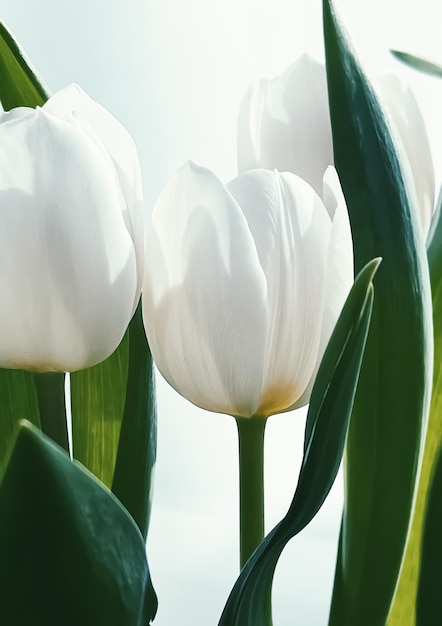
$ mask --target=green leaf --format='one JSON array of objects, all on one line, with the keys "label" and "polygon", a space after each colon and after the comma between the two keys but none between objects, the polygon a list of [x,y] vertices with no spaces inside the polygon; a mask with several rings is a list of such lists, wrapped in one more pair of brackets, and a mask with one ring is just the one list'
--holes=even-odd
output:
[{"label": "green leaf", "polygon": [[153,363],[144,329],[140,302],[129,328],[129,363],[126,399],[112,486],[112,490],[131,514],[138,525],[144,537],[146,537],[149,523],[153,482],[153,468],[156,457],[156,408]]},{"label": "green leaf", "polygon": [[126,394],[128,362],[128,334],[127,332],[120,345],[114,353],[103,362],[93,367],[73,373],[70,378],[71,384],[73,455],[79,461],[106,485],[110,488],[113,476]]},{"label": "green leaf", "polygon": [[351,291],[326,350],[313,387],[306,425],[303,461],[295,494],[288,513],[263,541],[248,560],[234,586],[220,619],[219,626],[268,626],[271,622],[271,587],[276,564],[287,542],[307,525],[320,509],[335,479],[341,460],[363,353],[370,321],[373,301],[373,287],[371,281],[380,260],[373,260],[359,275]]},{"label": "green leaf", "polygon": [[413,69],[417,70],[426,74],[442,78],[442,66],[435,63],[414,55],[404,52],[396,50],[391,50],[391,53],[399,60]]},{"label": "green leaf", "polygon": [[[434,357],[433,384],[429,419],[418,489],[411,527],[399,581],[393,604],[388,621],[389,626],[414,626],[416,617],[416,600],[423,534],[424,515],[431,492],[433,498],[440,497],[442,484],[439,485],[439,492],[434,485],[430,493],[430,480],[442,441],[442,422],[440,418],[442,413],[442,209],[442,191],[441,189],[428,241],[428,257],[432,290],[434,335]],[[438,536],[428,536],[423,540],[429,543],[434,542],[435,550],[439,540]],[[434,616],[439,615],[439,623],[442,623],[442,613],[437,612],[437,603],[434,607]],[[431,535],[433,525],[430,523],[426,531],[427,535]],[[426,591],[422,588],[420,592],[425,595]],[[429,580],[425,574],[423,580]],[[432,507],[438,507],[433,502]],[[421,582],[420,587],[426,584]]]},{"label": "green leaf", "polygon": [[49,93],[43,85],[40,79],[32,68],[29,62],[11,34],[7,29],[4,24],[0,22],[0,99],[3,109],[7,111],[15,107],[22,106],[35,107],[43,105],[49,97]]},{"label": "green leaf", "polygon": [[331,626],[380,626],[385,624],[396,584],[406,539],[419,460],[419,455],[428,407],[433,353],[430,288],[424,241],[419,230],[414,224],[418,217],[417,207],[411,206],[405,190],[400,164],[392,140],[376,97],[353,54],[329,0],[324,0],[324,28],[328,83],[335,161],[347,202],[353,234],[356,270],[360,269],[370,257],[381,256],[384,261],[375,281],[376,299],[348,437],[345,468],[346,498],[330,620]]},{"label": "green leaf", "polygon": [[416,626],[439,626],[442,622],[442,596],[441,592],[442,570],[442,486],[442,446],[440,445],[436,456],[432,474],[431,489],[429,490],[428,505],[425,519],[419,582],[417,597],[416,618]]},{"label": "green leaf", "polygon": [[0,476],[2,475],[7,463],[9,457],[11,445],[15,438],[19,420],[26,419],[38,426],[40,425],[39,413],[36,390],[32,373],[19,370],[0,369]]},{"label": "green leaf", "polygon": [[0,486],[0,622],[11,626],[69,626],[106,624],[106,626],[143,626],[156,614],[156,600],[151,585],[143,538],[131,518],[113,495],[77,463],[73,463],[63,451],[29,424],[24,424],[20,430],[10,461]]}]

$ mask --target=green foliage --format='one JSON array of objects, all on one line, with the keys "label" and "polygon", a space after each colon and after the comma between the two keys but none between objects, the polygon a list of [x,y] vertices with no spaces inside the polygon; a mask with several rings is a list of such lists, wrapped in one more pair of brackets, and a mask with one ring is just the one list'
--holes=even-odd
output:
[{"label": "green foliage", "polygon": [[417,70],[423,73],[437,77],[442,79],[442,66],[435,63],[408,53],[396,50],[391,50],[391,53],[399,60],[413,69]]},{"label": "green foliage", "polygon": [[32,374],[24,371],[3,369],[0,368],[0,477],[5,469],[12,443],[15,438],[19,420],[26,419],[38,426],[40,425],[39,413],[36,390]]},{"label": "green foliage", "polygon": [[114,475],[111,489],[131,514],[138,525],[144,537],[146,537],[149,523],[153,482],[153,470],[156,458],[156,407],[153,363],[144,329],[140,302],[129,328],[129,364],[126,399]]},{"label": "green foliage", "polygon": [[371,281],[380,261],[374,260],[366,266],[357,278],[336,326],[321,363],[312,392],[305,432],[304,455],[297,487],[292,503],[286,516],[269,534],[255,551],[245,565],[230,595],[218,626],[268,626],[271,622],[271,589],[274,571],[278,560],[287,542],[304,528],[314,517],[323,503],[335,479],[341,460],[363,353],[370,321],[373,302],[373,287]]},{"label": "green foliage", "polygon": [[10,461],[0,485],[0,597],[0,622],[12,626],[69,626],[106,624],[106,626],[143,626],[154,617],[156,610],[156,599],[151,585],[143,538],[131,518],[113,495],[77,463],[73,463],[63,451],[26,422],[21,427]]},{"label": "green foliage", "polygon": [[87,369],[72,373],[70,377],[71,385],[71,396],[73,451],[74,457],[86,467],[106,485],[110,488],[112,481],[125,402],[128,364],[128,334],[127,332],[120,345],[114,353],[102,363]]},{"label": "green foliage", "polygon": [[7,111],[15,107],[22,106],[35,107],[44,105],[49,96],[49,94],[27,60],[23,52],[3,23],[0,22],[0,99],[3,109]]},{"label": "green foliage", "polygon": [[442,570],[442,500],[441,496],[442,490],[442,447],[440,444],[433,467],[431,486],[429,491],[428,506],[426,510],[420,567],[420,573],[416,607],[416,626],[439,626],[442,622],[442,596],[441,592]]},{"label": "green foliage", "polygon": [[417,207],[411,206],[405,190],[399,161],[379,104],[350,47],[329,0],[324,0],[324,26],[329,94],[335,161],[347,202],[353,234],[356,271],[374,256],[381,256],[384,261],[375,281],[376,297],[348,438],[345,469],[346,498],[330,620],[332,626],[381,626],[385,624],[397,580],[407,534],[431,383],[432,351],[431,306],[430,288],[424,243],[420,231],[414,224],[418,217]]},{"label": "green foliage", "polygon": [[150,515],[154,464],[156,456],[156,408],[153,363],[143,326],[140,303],[120,346],[106,361],[91,368],[71,374],[71,394],[74,456],[115,493],[134,518],[142,533],[146,538]]},{"label": "green foliage", "polygon": [[[428,240],[428,258],[432,290],[434,333],[434,358],[433,385],[429,419],[418,491],[408,543],[394,604],[388,622],[389,626],[413,626],[417,622],[420,626],[442,623],[442,611],[441,596],[438,588],[440,579],[438,571],[442,562],[441,527],[442,460],[440,456],[442,441],[442,277],[442,193],[440,193],[433,221],[433,228]],[[427,521],[424,523],[425,512],[428,506]],[[419,581],[419,589],[416,613],[416,599]]]}]

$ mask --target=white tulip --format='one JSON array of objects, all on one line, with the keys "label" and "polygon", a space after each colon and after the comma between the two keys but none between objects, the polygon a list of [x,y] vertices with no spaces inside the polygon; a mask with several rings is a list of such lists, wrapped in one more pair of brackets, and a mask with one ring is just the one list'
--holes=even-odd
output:
[{"label": "white tulip", "polygon": [[40,109],[18,108],[3,114],[0,120],[0,287],[2,296],[0,310],[0,366],[38,371],[74,371],[102,361],[117,347],[127,327],[140,295],[144,258],[142,195],[138,157],[132,140],[123,127],[104,109],[73,85],[55,95]]},{"label": "white tulip", "polygon": [[403,78],[396,74],[386,73],[375,78],[373,84],[390,124],[393,135],[401,160],[408,187],[409,193],[413,193],[419,210],[420,221],[424,235],[428,234],[435,206],[435,180],[432,156],[424,119],[412,90]]},{"label": "white tulip", "polygon": [[[262,167],[290,171],[299,175],[312,185],[320,196],[323,173],[327,166],[334,163],[330,116],[329,111],[326,73],[324,64],[305,54],[298,59],[281,75],[271,80],[264,79],[249,88],[241,105],[238,122],[238,157],[239,171]],[[398,148],[408,189],[415,198],[424,235],[427,236],[435,203],[433,163],[424,121],[415,97],[403,79],[392,74],[374,78],[373,84],[382,104]]]},{"label": "white tulip", "polygon": [[307,183],[294,174],[263,170],[248,171],[225,186],[210,170],[188,162],[165,187],[154,208],[147,238],[143,302],[145,328],[155,361],[166,380],[182,395],[202,408],[239,417],[266,416],[306,404],[320,359],[353,280],[352,243],[346,207],[334,168],[326,171],[324,202]]},{"label": "white tulip", "polygon": [[322,195],[322,183],[325,170],[333,163],[333,148],[325,66],[305,53],[297,60],[281,75],[274,79],[262,79],[250,87],[246,94],[240,109],[238,124],[238,164],[240,172],[255,168],[276,169],[295,173],[311,185],[320,196]]}]

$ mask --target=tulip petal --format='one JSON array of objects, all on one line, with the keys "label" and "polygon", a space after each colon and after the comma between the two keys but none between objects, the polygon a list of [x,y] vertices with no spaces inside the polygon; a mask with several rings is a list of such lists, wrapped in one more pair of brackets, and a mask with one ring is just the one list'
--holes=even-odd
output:
[{"label": "tulip petal", "polygon": [[139,270],[137,290],[134,301],[134,311],[138,302],[140,294],[142,281],[142,268],[144,264],[144,217],[141,175],[137,150],[131,137],[124,127],[102,106],[89,97],[78,85],[74,84],[58,92],[47,101],[43,108],[48,113],[86,132],[103,146],[113,162],[125,201],[122,205],[124,217],[128,231],[133,239],[137,258],[137,266]]},{"label": "tulip petal", "polygon": [[[377,77],[373,82],[392,128],[393,134],[404,166],[404,159],[408,160],[411,171],[412,180],[409,185],[409,192],[415,191],[420,213],[420,219],[425,237],[429,230],[435,204],[435,180],[432,156],[424,120],[413,92],[399,75],[393,74],[384,74]],[[409,176],[409,171],[403,173]]]},{"label": "tulip petal", "polygon": [[107,357],[119,343],[130,319],[137,277],[133,243],[124,224],[114,171],[96,143],[70,125],[51,116],[41,108],[31,112],[25,109],[22,116],[15,114],[0,125],[0,207],[2,222],[0,234],[0,283],[2,287],[2,305],[0,309],[0,325],[4,338],[0,346],[0,361],[3,366],[35,370],[54,370],[71,371],[91,365]]},{"label": "tulip petal", "polygon": [[333,164],[333,154],[331,128],[328,103],[326,76],[324,64],[317,61],[305,53],[282,74],[273,80],[262,80],[249,89],[241,106],[238,121],[238,164],[240,172],[255,168],[275,169],[294,172],[310,184],[321,197],[322,187],[323,174],[329,164]]},{"label": "tulip petal", "polygon": [[321,200],[310,186],[294,174],[257,170],[245,172],[227,186],[243,211],[256,244],[260,260],[267,282],[269,321],[265,359],[265,373],[259,414],[267,415],[287,409],[302,395],[310,379],[316,363],[321,331],[322,313],[326,283],[326,258],[331,228],[331,221]]},{"label": "tulip petal", "polygon": [[253,415],[258,407],[261,390],[267,320],[266,309],[266,282],[247,223],[239,207],[225,187],[211,171],[189,161],[166,186],[159,198],[152,214],[152,223],[147,239],[143,309],[146,331],[153,355],[162,374],[177,391],[202,408],[245,417]]},{"label": "tulip petal", "polygon": [[327,345],[354,281],[353,260],[353,248],[350,224],[346,204],[337,173],[334,167],[330,166],[324,174],[324,182],[323,201],[332,222],[330,237],[327,251],[326,286],[320,339],[316,363],[312,373],[311,379],[302,397],[296,402],[292,408],[298,408],[305,405],[309,400],[318,369]]}]

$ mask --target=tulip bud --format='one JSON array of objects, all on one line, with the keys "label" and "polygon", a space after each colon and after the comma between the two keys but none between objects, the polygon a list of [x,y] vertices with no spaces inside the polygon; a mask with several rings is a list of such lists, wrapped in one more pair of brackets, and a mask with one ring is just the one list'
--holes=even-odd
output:
[{"label": "tulip bud", "polygon": [[[290,171],[299,175],[312,185],[321,196],[322,176],[327,166],[334,163],[331,127],[328,103],[327,80],[324,64],[304,54],[279,76],[271,80],[264,79],[249,88],[241,105],[238,122],[238,159],[239,171],[262,167]],[[393,132],[410,194],[414,195],[424,235],[428,234],[435,203],[433,164],[425,124],[416,99],[404,80],[392,74],[375,78],[374,86],[384,106],[384,111]]]},{"label": "tulip bud", "polygon": [[2,293],[0,312],[0,366],[41,371],[73,371],[90,366],[107,358],[119,344],[139,299],[144,259],[142,193],[138,157],[132,140],[123,127],[103,108],[90,99],[75,85],[55,94],[41,109],[16,108],[0,117],[0,282]]},{"label": "tulip bud", "polygon": [[186,398],[202,408],[239,417],[266,416],[306,404],[318,365],[353,280],[352,242],[346,208],[336,173],[332,168],[326,172],[324,202],[305,181],[294,174],[263,170],[248,171],[225,186],[210,170],[188,162],[165,187],[154,208],[147,238],[143,304],[144,322],[150,346],[158,368],[169,383]]}]

